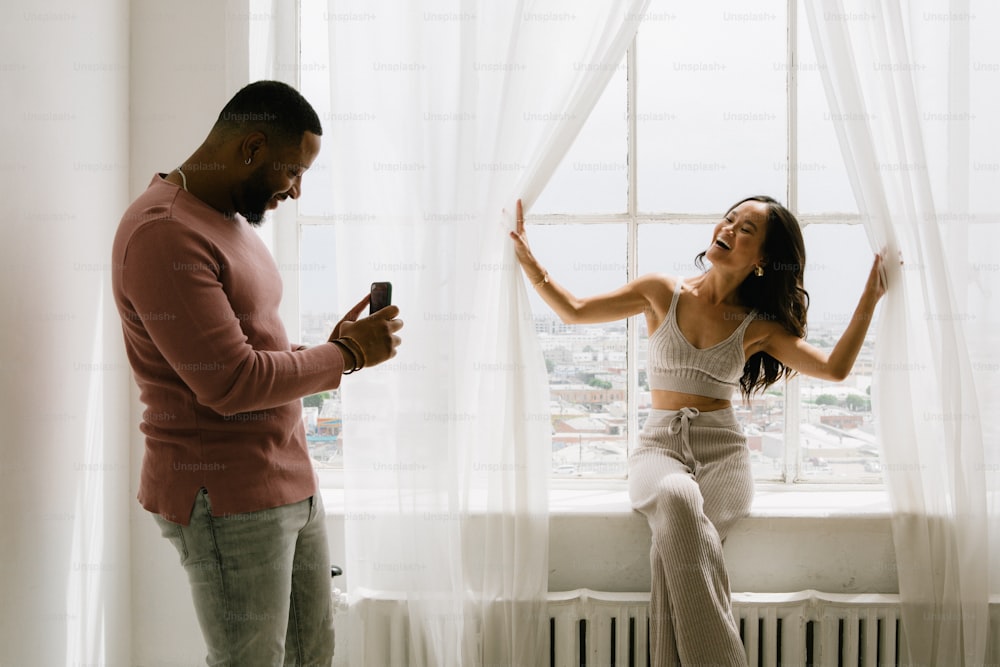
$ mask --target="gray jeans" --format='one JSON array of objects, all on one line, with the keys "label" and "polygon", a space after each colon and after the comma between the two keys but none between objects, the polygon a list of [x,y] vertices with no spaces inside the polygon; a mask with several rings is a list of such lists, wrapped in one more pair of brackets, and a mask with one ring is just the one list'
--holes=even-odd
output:
[{"label": "gray jeans", "polygon": [[330,565],[321,495],[274,509],[213,518],[208,493],[204,488],[197,496],[189,526],[178,525],[153,514],[164,536],[175,546],[189,578],[195,608],[208,650],[207,663],[210,667],[329,667],[333,658],[334,642],[330,596]]}]

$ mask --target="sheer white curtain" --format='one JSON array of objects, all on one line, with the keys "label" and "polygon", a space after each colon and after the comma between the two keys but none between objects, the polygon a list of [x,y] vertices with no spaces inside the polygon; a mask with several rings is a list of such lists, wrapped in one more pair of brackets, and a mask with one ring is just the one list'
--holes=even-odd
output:
[{"label": "sheer white curtain", "polygon": [[632,40],[646,2],[580,3],[570,1],[373,3],[368,1],[329,4],[332,124],[324,141],[332,143],[334,196],[331,214],[337,222],[337,264],[342,303],[354,303],[374,280],[391,280],[405,326],[397,359],[345,379],[343,394],[347,562],[351,632],[337,641],[352,665],[388,665],[387,624],[373,598],[398,596],[405,601],[407,655],[393,655],[393,665],[536,665],[545,650],[549,625],[543,614],[548,574],[547,481],[550,463],[547,381],[523,282],[508,237],[515,199],[521,195],[529,207],[569,146]]},{"label": "sheer white curtain", "polygon": [[124,0],[102,0],[82,5],[68,0],[4,7],[0,28],[3,66],[0,70],[2,157],[3,242],[0,246],[0,350],[0,428],[0,600],[0,665],[128,664],[130,658],[129,541],[128,370],[120,342],[120,328],[110,295],[109,266],[111,238],[128,195],[128,3]]},{"label": "sheer white curtain", "polygon": [[905,264],[891,261],[887,267],[890,287],[877,328],[874,397],[886,480],[893,508],[893,529],[903,616],[904,664],[979,665],[1000,659],[1000,638],[988,636],[988,599],[999,591],[998,560],[1000,462],[996,408],[999,361],[997,301],[1000,267],[997,262],[1000,134],[997,129],[1000,51],[993,31],[1000,19],[993,3],[959,0],[927,2],[805,2],[830,108],[855,195],[873,248],[887,247],[890,261],[901,251]]}]

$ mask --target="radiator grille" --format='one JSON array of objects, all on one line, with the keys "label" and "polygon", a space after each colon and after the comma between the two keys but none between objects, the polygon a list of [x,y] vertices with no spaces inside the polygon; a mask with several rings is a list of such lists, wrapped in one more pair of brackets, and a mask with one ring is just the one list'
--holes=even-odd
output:
[{"label": "radiator grille", "polygon": [[[733,596],[734,611],[739,621],[743,641],[751,667],[807,666],[826,667],[877,667],[895,665],[898,648],[898,597],[894,595],[835,595],[804,591],[797,593],[773,594],[738,594]],[[599,592],[582,589],[565,593],[553,593],[549,595],[550,639],[549,663],[554,667],[611,666],[646,667],[648,663],[648,594]]]}]

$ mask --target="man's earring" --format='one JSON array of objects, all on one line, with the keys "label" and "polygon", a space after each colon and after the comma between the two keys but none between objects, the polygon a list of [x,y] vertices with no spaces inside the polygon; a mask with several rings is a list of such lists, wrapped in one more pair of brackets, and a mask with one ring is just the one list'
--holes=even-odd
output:
[{"label": "man's earring", "polygon": [[249,156],[245,161],[244,165],[250,165],[252,160],[252,156]]}]

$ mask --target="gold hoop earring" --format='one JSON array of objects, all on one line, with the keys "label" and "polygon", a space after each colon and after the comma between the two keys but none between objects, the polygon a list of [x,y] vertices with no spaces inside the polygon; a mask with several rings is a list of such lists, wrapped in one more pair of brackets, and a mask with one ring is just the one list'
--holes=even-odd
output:
[{"label": "gold hoop earring", "polygon": [[762,277],[764,274],[764,269],[760,265],[756,265],[754,268],[754,274],[758,277]]}]

